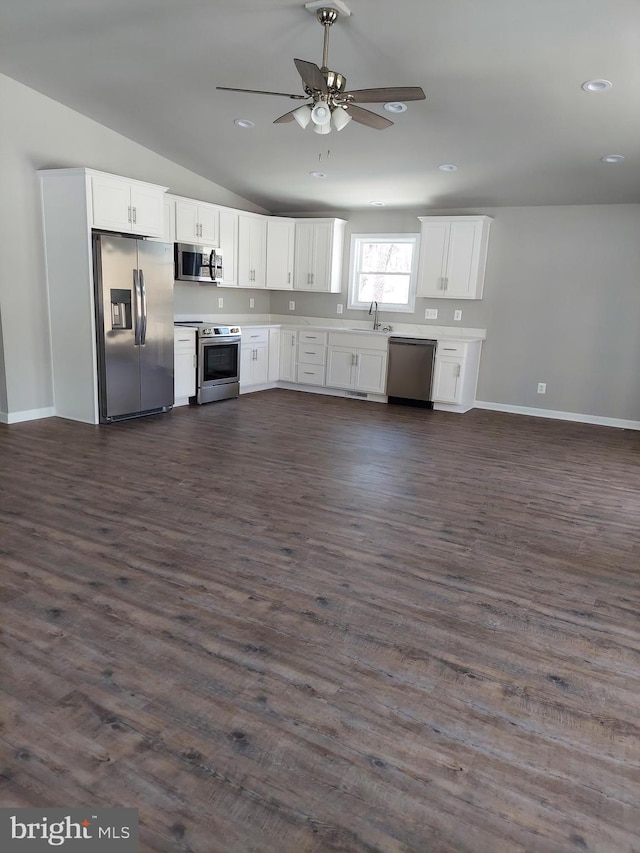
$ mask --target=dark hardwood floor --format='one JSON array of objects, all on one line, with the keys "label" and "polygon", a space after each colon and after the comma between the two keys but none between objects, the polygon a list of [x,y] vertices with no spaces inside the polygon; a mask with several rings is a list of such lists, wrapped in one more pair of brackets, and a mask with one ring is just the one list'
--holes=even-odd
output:
[{"label": "dark hardwood floor", "polygon": [[460,416],[284,391],[271,391],[109,427],[94,427],[56,419],[0,427],[3,654],[0,792],[2,806],[135,806],[140,812],[141,851],[210,853],[374,853],[639,853],[640,842],[640,433],[479,411]]}]

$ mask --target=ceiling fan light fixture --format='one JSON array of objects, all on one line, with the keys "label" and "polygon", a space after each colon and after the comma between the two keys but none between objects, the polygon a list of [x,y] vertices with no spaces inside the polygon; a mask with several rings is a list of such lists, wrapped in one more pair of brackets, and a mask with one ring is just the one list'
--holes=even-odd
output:
[{"label": "ceiling fan light fixture", "polygon": [[331,114],[331,123],[336,131],[340,131],[352,120],[352,116],[342,107],[336,107]]},{"label": "ceiling fan light fixture", "polygon": [[[321,100],[316,103],[311,111],[311,120],[316,127],[329,125],[331,118],[331,111],[327,103]],[[328,131],[321,131],[326,133]]]},{"label": "ceiling fan light fixture", "polygon": [[311,116],[312,112],[310,107],[305,104],[297,109],[292,113],[293,117],[300,127],[304,129],[307,127],[311,120]]},{"label": "ceiling fan light fixture", "polygon": [[327,134],[331,132],[331,121],[321,125],[317,124],[314,124],[313,127],[314,132],[320,134]]}]

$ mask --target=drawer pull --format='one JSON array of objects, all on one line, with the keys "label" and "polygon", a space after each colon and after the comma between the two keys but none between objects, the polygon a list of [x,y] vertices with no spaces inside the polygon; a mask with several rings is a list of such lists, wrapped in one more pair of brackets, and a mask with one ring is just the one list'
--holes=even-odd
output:
[{"label": "drawer pull", "polygon": [[456,351],[457,348],[453,347],[443,347],[443,351]]}]

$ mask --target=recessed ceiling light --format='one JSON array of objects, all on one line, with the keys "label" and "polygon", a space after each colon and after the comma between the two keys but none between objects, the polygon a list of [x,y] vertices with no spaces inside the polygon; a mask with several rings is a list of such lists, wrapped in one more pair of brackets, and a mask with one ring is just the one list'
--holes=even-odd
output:
[{"label": "recessed ceiling light", "polygon": [[371,201],[370,204],[372,206],[380,207],[385,206],[385,202],[381,201]]},{"label": "recessed ceiling light", "polygon": [[388,102],[384,104],[384,109],[389,112],[394,113],[401,113],[407,111],[407,105],[401,102]]},{"label": "recessed ceiling light", "polygon": [[323,179],[327,177],[327,173],[326,173],[319,171],[310,171],[309,174],[312,177],[318,179]]},{"label": "recessed ceiling light", "polygon": [[587,81],[582,84],[582,89],[589,92],[602,92],[612,88],[612,84],[611,81],[604,79],[595,79]]},{"label": "recessed ceiling light", "polygon": [[625,159],[623,155],[617,154],[613,154],[607,155],[601,158],[602,162],[607,163],[617,163],[621,162]]},{"label": "recessed ceiling light", "polygon": [[249,129],[255,127],[255,123],[253,121],[246,119],[235,119],[234,122],[235,125],[244,129]]},{"label": "recessed ceiling light", "polygon": [[454,164],[450,164],[444,163],[446,164],[440,164],[438,167],[439,170],[446,172],[452,172],[457,170],[459,168]]}]

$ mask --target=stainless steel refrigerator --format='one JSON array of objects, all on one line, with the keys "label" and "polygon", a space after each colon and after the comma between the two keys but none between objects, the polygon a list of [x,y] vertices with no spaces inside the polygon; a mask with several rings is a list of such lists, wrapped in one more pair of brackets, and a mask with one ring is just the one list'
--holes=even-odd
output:
[{"label": "stainless steel refrigerator", "polygon": [[174,282],[173,245],[97,232],[93,234],[93,248],[98,363],[98,389],[100,422],[105,423],[142,415],[168,411],[174,404],[174,369],[173,290]]}]

